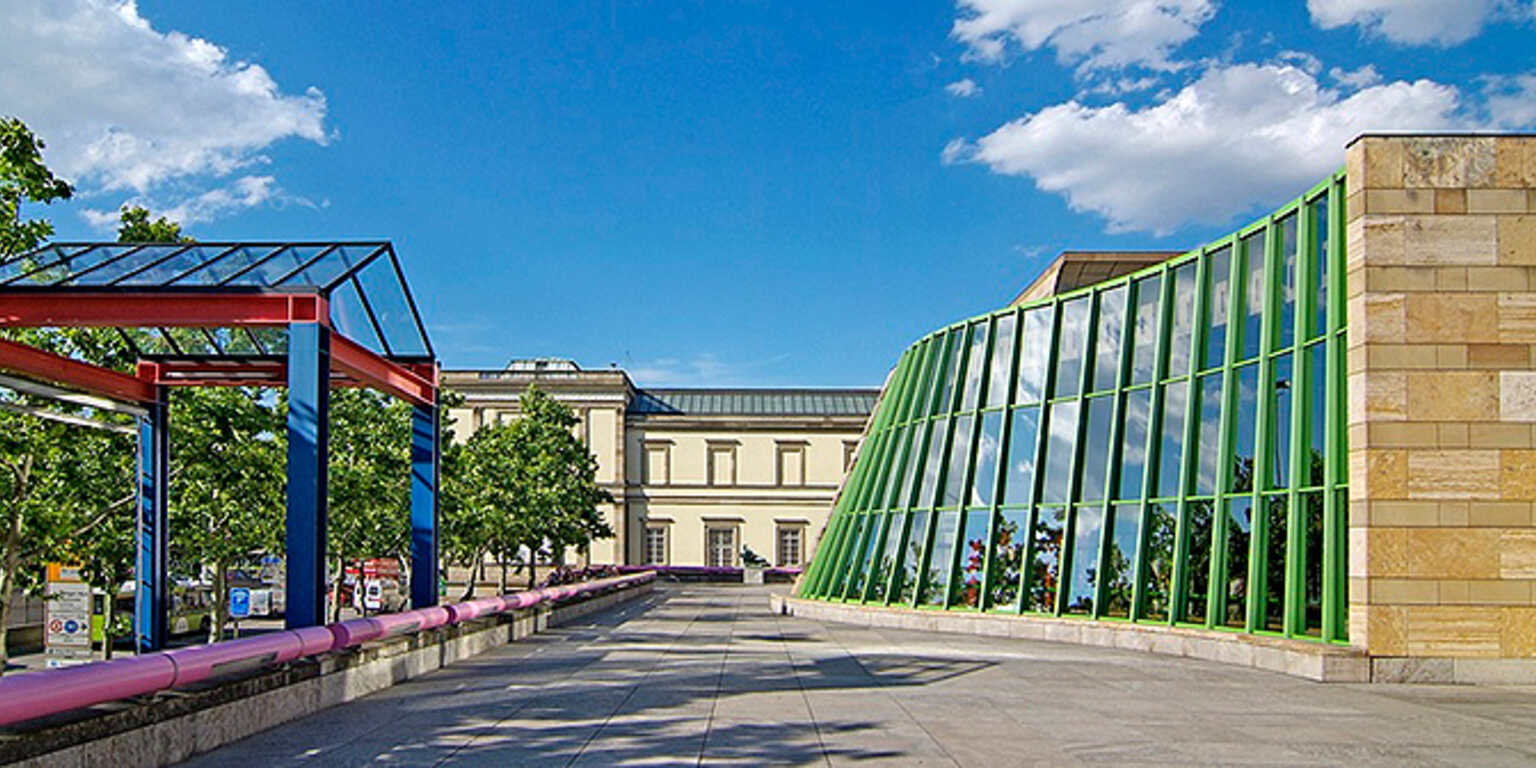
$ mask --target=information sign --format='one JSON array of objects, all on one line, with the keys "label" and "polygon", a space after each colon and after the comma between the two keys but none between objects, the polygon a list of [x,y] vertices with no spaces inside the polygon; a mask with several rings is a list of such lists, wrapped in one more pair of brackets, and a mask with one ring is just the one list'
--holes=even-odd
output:
[{"label": "information sign", "polygon": [[242,619],[248,617],[251,612],[251,592],[249,588],[238,587],[230,589],[229,598],[229,615],[231,619]]},{"label": "information sign", "polygon": [[89,585],[82,582],[78,567],[54,563],[48,566],[45,594],[44,641],[47,667],[55,667],[88,662],[92,659],[91,622],[91,593]]}]

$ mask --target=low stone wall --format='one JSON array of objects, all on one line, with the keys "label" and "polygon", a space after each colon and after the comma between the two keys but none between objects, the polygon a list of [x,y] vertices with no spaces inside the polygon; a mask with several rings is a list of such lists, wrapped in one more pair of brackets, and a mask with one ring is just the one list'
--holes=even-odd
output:
[{"label": "low stone wall", "polygon": [[0,763],[41,768],[88,768],[168,765],[336,705],[345,703],[574,619],[649,595],[656,587],[652,581],[581,601],[551,606],[545,605],[400,636],[242,676],[76,711],[0,731]]},{"label": "low stone wall", "polygon": [[880,627],[1073,643],[1199,659],[1267,670],[1322,682],[1369,682],[1372,670],[1368,658],[1357,649],[1308,641],[1178,627],[1036,616],[947,612],[823,602],[776,594],[770,597],[773,612],[810,619]]}]

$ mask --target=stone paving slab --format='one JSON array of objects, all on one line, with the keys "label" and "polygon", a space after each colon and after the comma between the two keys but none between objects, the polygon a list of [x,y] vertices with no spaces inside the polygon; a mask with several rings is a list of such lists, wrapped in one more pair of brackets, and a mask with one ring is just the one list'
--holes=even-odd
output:
[{"label": "stone paving slab", "polygon": [[412,681],[195,758],[192,766],[306,765],[583,766],[702,765],[972,766],[1179,765],[1495,766],[1536,765],[1536,687],[1320,684],[1265,671],[1097,647],[822,623],[772,614],[767,605],[771,587],[677,585],[641,601],[499,648]]}]

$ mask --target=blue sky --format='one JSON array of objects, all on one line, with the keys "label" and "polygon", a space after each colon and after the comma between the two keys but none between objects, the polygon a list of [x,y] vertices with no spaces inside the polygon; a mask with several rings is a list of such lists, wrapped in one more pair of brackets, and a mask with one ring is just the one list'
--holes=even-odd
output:
[{"label": "blue sky", "polygon": [[25,119],[50,143],[46,159],[80,187],[76,201],[43,209],[63,239],[110,238],[115,209],[129,200],[180,216],[199,239],[393,239],[445,366],[497,368],[513,357],[567,356],[590,368],[618,363],[647,385],[877,385],[906,343],[936,326],[1002,305],[1062,248],[1186,248],[1292,197],[1343,162],[1343,143],[1365,129],[1531,129],[1536,123],[1536,9],[1531,0],[1301,0],[1265,3],[1206,0],[962,0],[958,3],[658,2],[378,3],[0,0],[12,22],[0,35],[0,112]]}]

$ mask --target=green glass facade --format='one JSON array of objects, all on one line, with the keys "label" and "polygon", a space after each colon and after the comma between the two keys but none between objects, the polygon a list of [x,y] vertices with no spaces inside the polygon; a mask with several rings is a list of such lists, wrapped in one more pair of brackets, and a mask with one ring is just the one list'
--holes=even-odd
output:
[{"label": "green glass facade", "polygon": [[1343,171],[1263,219],[1191,253],[1102,284],[999,311],[936,331],[907,348],[894,369],[800,591],[801,597],[923,609],[1037,614],[1205,627],[1340,642],[1347,640],[1347,518],[1344,359]]}]

